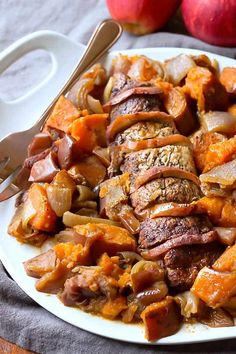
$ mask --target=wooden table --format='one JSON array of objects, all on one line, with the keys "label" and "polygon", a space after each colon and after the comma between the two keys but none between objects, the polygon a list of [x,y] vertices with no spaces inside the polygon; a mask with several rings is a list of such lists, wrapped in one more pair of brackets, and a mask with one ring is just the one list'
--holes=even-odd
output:
[{"label": "wooden table", "polygon": [[3,354],[33,354],[33,352],[25,350],[21,348],[16,345],[9,342],[1,338],[0,339],[0,353]]}]

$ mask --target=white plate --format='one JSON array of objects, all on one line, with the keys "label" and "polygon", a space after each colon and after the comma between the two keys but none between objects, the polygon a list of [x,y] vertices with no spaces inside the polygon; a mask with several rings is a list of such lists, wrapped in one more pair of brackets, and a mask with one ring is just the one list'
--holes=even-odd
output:
[{"label": "white plate", "polygon": [[[41,48],[48,50],[53,58],[53,68],[48,78],[26,96],[14,102],[9,103],[0,101],[1,118],[0,123],[0,138],[10,131],[22,129],[31,126],[56,93],[68,75],[83,50],[84,46],[72,42],[65,37],[54,32],[42,31],[33,34],[22,39],[9,48],[0,55],[0,73],[13,62],[25,53],[34,49]],[[7,227],[14,212],[14,199],[0,204],[1,226],[0,257],[8,272],[25,292],[40,305],[58,317],[78,327],[96,334],[119,340],[143,344],[148,343],[144,338],[144,330],[142,325],[126,325],[120,322],[111,321],[87,314],[77,309],[66,307],[58,300],[56,296],[44,294],[36,291],[34,285],[36,279],[28,277],[25,273],[22,262],[38,254],[39,250],[31,246],[19,244],[15,239],[7,234]],[[236,336],[236,327],[218,328],[211,328],[198,324],[196,325],[186,325],[175,335],[158,340],[157,344],[175,344],[199,342],[231,338]],[[150,49],[126,50],[124,54],[144,54],[151,58],[162,60],[175,56],[181,53],[194,54],[206,54],[211,58],[217,59],[221,68],[225,66],[236,66],[236,62],[232,59],[197,50],[178,48],[154,48]],[[109,66],[111,59],[119,52],[111,52],[104,60],[105,65]]]}]

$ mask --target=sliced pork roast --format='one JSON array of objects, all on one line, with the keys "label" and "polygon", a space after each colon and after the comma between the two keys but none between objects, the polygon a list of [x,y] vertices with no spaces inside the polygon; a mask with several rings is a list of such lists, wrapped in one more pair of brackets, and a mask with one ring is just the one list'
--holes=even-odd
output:
[{"label": "sliced pork roast", "polygon": [[111,92],[111,100],[103,106],[106,111],[110,111],[110,117],[112,122],[116,117],[127,114],[132,113],[141,112],[158,111],[163,110],[163,106],[162,101],[160,96],[162,92],[157,87],[153,87],[150,83],[145,83],[132,80],[127,76],[123,74],[116,74],[114,77],[114,83],[113,88]]},{"label": "sliced pork roast", "polygon": [[[120,199],[121,203],[109,203],[113,208],[106,207],[106,215],[114,220],[123,203],[133,206],[136,217],[140,219],[140,224],[138,241],[140,253],[145,259],[163,262],[169,287],[174,291],[184,291],[190,289],[200,269],[205,266],[211,266],[222,251],[222,247],[219,243],[217,233],[205,215],[191,215],[194,208],[192,203],[201,197],[200,185],[196,172],[192,151],[192,147],[187,138],[180,135],[171,116],[161,117],[162,111],[159,119],[154,116],[155,111],[162,110],[162,92],[154,94],[153,89],[142,83],[135,82],[124,75],[115,76],[110,102],[105,106],[111,113],[111,123],[108,129],[108,138],[110,143],[111,163],[108,174],[113,177],[122,173],[129,176],[130,184],[125,196]],[[167,208],[167,216],[157,217],[158,213],[144,212],[160,206]],[[113,201],[118,192],[121,188],[116,187],[117,193],[113,191],[112,196]],[[174,208],[176,212],[168,213],[168,208]],[[132,91],[135,86],[138,90]]]}]

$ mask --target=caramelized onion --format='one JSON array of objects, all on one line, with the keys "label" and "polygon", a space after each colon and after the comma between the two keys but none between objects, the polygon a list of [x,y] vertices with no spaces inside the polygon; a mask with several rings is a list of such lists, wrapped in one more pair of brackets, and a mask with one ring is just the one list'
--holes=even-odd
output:
[{"label": "caramelized onion", "polygon": [[122,208],[119,214],[118,215],[120,219],[121,222],[124,226],[130,233],[134,235],[138,233],[139,232],[140,224],[140,223],[136,217],[135,217],[132,209]]},{"label": "caramelized onion", "polygon": [[174,299],[180,307],[181,311],[181,315],[185,317],[186,318],[190,318],[192,315],[197,313],[199,304],[199,298],[191,292],[189,291],[187,291],[176,295],[174,298]]},{"label": "caramelized onion", "polygon": [[68,211],[63,214],[63,222],[66,226],[71,227],[78,225],[84,225],[90,223],[96,224],[101,223],[115,226],[122,227],[122,225],[121,224],[107,219],[90,217],[78,215]]},{"label": "caramelized onion", "polygon": [[163,112],[157,111],[155,112],[139,112],[132,114],[128,114],[116,117],[116,119],[108,126],[107,131],[107,138],[109,142],[113,141],[115,137],[119,132],[123,131],[139,121],[153,121],[162,122],[169,125],[170,126],[175,126],[174,122],[173,117]]},{"label": "caramelized onion", "polygon": [[[94,65],[82,75],[80,79],[72,88],[69,92],[67,96],[68,99],[76,105],[80,102],[77,101],[81,100],[80,104],[81,103],[87,106],[88,102],[87,101],[87,95],[93,90],[94,86],[99,86],[104,85],[107,79],[106,76],[106,72],[102,65],[98,63]],[[79,107],[82,109],[85,109],[80,105],[79,103]]]},{"label": "caramelized onion", "polygon": [[109,167],[110,163],[109,148],[103,148],[98,146],[93,149],[93,154],[97,156],[104,165],[105,167]]},{"label": "caramelized onion", "polygon": [[147,218],[151,218],[152,219],[157,217],[166,216],[171,216],[175,217],[180,216],[186,216],[190,215],[193,211],[194,209],[194,205],[192,204],[180,204],[172,202],[168,202],[170,203],[157,204],[152,207],[148,208],[147,208],[143,210],[137,214],[142,220]]},{"label": "caramelized onion", "polygon": [[122,92],[118,94],[104,105],[103,104],[103,108],[105,112],[109,112],[113,106],[125,100],[132,95],[155,95],[160,94],[163,92],[162,91],[159,87],[151,86],[142,86],[140,87],[136,87],[123,91]]},{"label": "caramelized onion", "polygon": [[194,182],[197,186],[200,186],[200,182],[198,177],[192,173],[176,167],[160,166],[154,166],[137,177],[135,181],[135,188],[138,189],[138,188],[154,179],[158,178],[173,177],[190,180],[190,181]]},{"label": "caramelized onion", "polygon": [[233,135],[236,133],[236,117],[235,117],[231,114],[227,112],[217,111],[211,111],[213,112],[208,112],[202,115],[201,118],[201,122],[203,126],[208,132],[212,132],[223,133]]},{"label": "caramelized onion", "polygon": [[49,203],[52,208],[55,212],[58,217],[62,217],[65,212],[70,210],[72,202],[72,190],[68,188],[64,188],[54,185],[49,185],[47,188],[47,195]]},{"label": "caramelized onion", "polygon": [[27,233],[28,229],[29,231],[28,222],[36,215],[36,211],[33,206],[30,198],[26,198],[28,199],[24,202],[21,215],[20,214],[21,220],[23,231]]},{"label": "caramelized onion", "polygon": [[189,138],[179,134],[173,134],[173,135],[162,137],[158,137],[150,139],[142,140],[133,140],[135,141],[130,140],[120,145],[119,145],[121,149],[124,148],[128,150],[135,151],[137,151],[150,148],[155,148],[162,147],[168,145],[186,145],[192,148],[192,144]]},{"label": "caramelized onion", "polygon": [[88,95],[87,98],[88,105],[89,111],[93,112],[94,113],[104,113],[102,106],[99,100],[98,100],[94,98],[90,95]]},{"label": "caramelized onion", "polygon": [[226,245],[230,246],[234,244],[236,240],[236,228],[232,227],[214,227],[214,230],[218,232],[217,233],[219,237],[220,242]]},{"label": "caramelized onion", "polygon": [[169,60],[165,61],[164,65],[165,79],[165,80],[170,82],[174,84],[174,85],[178,85],[181,81],[188,73],[190,69],[196,66],[196,65],[193,59],[189,56],[185,54],[181,54]]},{"label": "caramelized onion", "polygon": [[114,83],[114,77],[110,77],[105,87],[103,95],[103,100],[105,103],[109,101],[109,100],[111,93]]},{"label": "caramelized onion", "polygon": [[230,189],[235,187],[236,177],[236,159],[234,160],[219,166],[215,167],[211,170],[206,173],[203,174],[199,177],[201,182],[205,184],[218,184],[225,187],[230,188]]},{"label": "caramelized onion", "polygon": [[122,261],[126,261],[124,262],[132,264],[135,262],[143,260],[143,259],[138,253],[129,251],[122,251],[124,252],[119,252],[118,255],[121,256],[122,256]]},{"label": "caramelized onion", "polygon": [[76,200],[78,201],[76,202],[83,202],[85,201],[92,200],[96,199],[96,195],[89,187],[82,185],[77,185],[76,187],[79,194],[79,195]]},{"label": "caramelized onion", "polygon": [[168,292],[168,288],[165,282],[163,281],[157,281],[151,286],[153,287],[148,288],[141,292],[136,295],[136,298],[145,306],[147,306],[151,304],[152,303],[162,301],[160,300],[164,299]]},{"label": "caramelized onion", "polygon": [[152,286],[154,282],[159,281],[164,279],[164,272],[162,268],[155,262],[143,260],[141,260],[138,262],[132,267],[131,272],[131,278],[132,286],[134,293],[138,293],[151,286]]}]

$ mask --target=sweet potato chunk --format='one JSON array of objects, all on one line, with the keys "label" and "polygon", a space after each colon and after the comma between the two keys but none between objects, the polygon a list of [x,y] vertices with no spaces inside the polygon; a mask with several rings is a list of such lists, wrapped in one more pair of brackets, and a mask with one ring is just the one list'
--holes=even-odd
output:
[{"label": "sweet potato chunk", "polygon": [[203,267],[199,272],[191,289],[192,292],[209,306],[214,308],[219,307],[225,304],[230,298],[236,294],[236,272],[219,272],[214,270],[207,267]]},{"label": "sweet potato chunk", "polygon": [[227,198],[217,197],[204,197],[200,199],[195,203],[195,211],[198,213],[207,213],[209,217],[213,224],[224,227],[236,227],[236,205],[234,202]]},{"label": "sweet potato chunk", "polygon": [[202,67],[197,66],[191,69],[188,73],[186,80],[186,86],[187,91],[193,99],[197,100],[198,108],[200,111],[219,110],[226,110],[228,105],[228,99],[226,91],[224,87],[217,78],[209,69]]},{"label": "sweet potato chunk", "polygon": [[101,314],[105,317],[111,319],[115,319],[120,313],[122,311],[126,309],[127,309],[126,298],[121,296],[120,296],[112,300],[108,300],[110,301],[106,302],[102,309]]},{"label": "sweet potato chunk", "polygon": [[47,231],[49,232],[54,230],[56,223],[56,221],[57,217],[55,213],[52,209],[48,201],[46,191],[43,186],[35,183],[33,184],[32,184],[28,192],[28,199],[31,203],[36,212],[35,216],[31,219],[30,218],[29,223],[34,229],[38,230]]},{"label": "sweet potato chunk", "polygon": [[234,245],[226,249],[224,253],[216,260],[212,267],[215,271],[225,272],[230,271],[236,271],[236,244],[234,244]]},{"label": "sweet potato chunk", "polygon": [[215,144],[219,142],[225,141],[226,139],[223,135],[215,132],[208,132],[198,131],[190,139],[193,144],[193,153],[194,159],[197,169],[201,172],[204,170],[206,162],[206,155],[208,151],[208,149],[210,145]]},{"label": "sweet potato chunk", "polygon": [[173,299],[167,298],[160,302],[152,304],[146,307],[144,311],[142,312],[141,317],[144,323],[145,327],[145,335],[148,340],[153,341],[165,337],[175,334],[179,330],[180,326],[180,314],[177,307]]},{"label": "sweet potato chunk", "polygon": [[61,96],[57,102],[54,108],[45,125],[44,130],[44,131],[47,130],[47,127],[51,127],[65,132],[66,133],[68,132],[71,125],[73,121],[79,117],[79,112],[77,108],[73,105],[73,103],[63,96]]},{"label": "sweet potato chunk", "polygon": [[92,114],[78,119],[74,121],[71,127],[71,133],[72,137],[76,139],[78,148],[85,152],[90,153],[97,145],[102,146],[106,146],[106,130],[108,114]]},{"label": "sweet potato chunk", "polygon": [[100,236],[93,244],[91,247],[91,251],[93,255],[93,258],[97,259],[100,256],[105,252],[110,256],[114,256],[117,252],[126,251],[136,251],[136,242],[135,240],[126,229],[115,226],[103,224],[88,224],[86,225],[78,225],[73,227],[79,234],[83,235],[87,238],[94,234],[99,234]]},{"label": "sweet potato chunk", "polygon": [[220,81],[225,88],[228,93],[236,95],[236,67],[225,67],[222,71],[220,75]]},{"label": "sweet potato chunk", "polygon": [[217,166],[221,165],[231,160],[233,155],[235,155],[236,151],[236,137],[234,137],[226,141],[216,143],[209,146],[205,156],[205,164],[204,171],[202,172],[206,172]]}]

